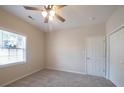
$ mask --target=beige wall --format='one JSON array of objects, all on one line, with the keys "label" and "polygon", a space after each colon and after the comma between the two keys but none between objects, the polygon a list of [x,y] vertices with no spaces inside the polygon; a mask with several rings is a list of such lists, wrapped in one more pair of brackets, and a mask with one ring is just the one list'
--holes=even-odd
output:
[{"label": "beige wall", "polygon": [[112,15],[106,23],[106,33],[110,33],[111,32],[115,29],[124,24],[124,6],[122,6],[118,7],[118,8]]},{"label": "beige wall", "polygon": [[0,27],[6,28],[10,30],[11,31],[21,34],[27,37],[27,62],[24,64],[19,64],[7,67],[1,68],[0,69],[0,85],[4,84],[20,77],[24,75],[35,71],[43,68],[44,66],[44,32],[37,29],[31,25],[12,15],[0,9]]},{"label": "beige wall", "polygon": [[46,67],[47,68],[57,69],[62,70],[74,72],[85,73],[85,52],[86,44],[85,40],[87,37],[94,36],[105,36],[105,29],[104,24],[99,24],[101,25],[95,25],[91,27],[82,27],[71,29],[60,31],[47,32],[46,35]]}]

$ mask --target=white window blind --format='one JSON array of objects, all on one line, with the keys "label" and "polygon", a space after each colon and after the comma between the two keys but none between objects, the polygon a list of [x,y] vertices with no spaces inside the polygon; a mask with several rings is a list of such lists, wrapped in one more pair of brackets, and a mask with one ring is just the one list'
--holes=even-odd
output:
[{"label": "white window blind", "polygon": [[25,62],[26,60],[26,54],[25,56],[26,52],[26,37],[21,35],[9,32],[2,30],[0,30],[0,65],[12,64],[13,63]]}]

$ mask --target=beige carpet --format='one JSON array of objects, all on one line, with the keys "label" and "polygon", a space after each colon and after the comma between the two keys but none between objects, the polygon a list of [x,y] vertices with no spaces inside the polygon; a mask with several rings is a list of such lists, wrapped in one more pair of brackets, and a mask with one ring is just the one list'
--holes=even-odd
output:
[{"label": "beige carpet", "polygon": [[84,75],[72,73],[60,71],[52,70],[45,69],[45,70],[40,71],[24,78],[13,83],[7,86],[10,87],[114,87],[115,85],[110,81],[105,79],[105,78],[93,76],[88,75]]}]

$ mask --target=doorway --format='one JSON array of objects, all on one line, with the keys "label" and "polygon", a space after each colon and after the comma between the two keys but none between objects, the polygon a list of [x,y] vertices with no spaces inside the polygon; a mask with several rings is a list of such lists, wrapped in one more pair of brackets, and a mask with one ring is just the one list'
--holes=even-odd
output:
[{"label": "doorway", "polygon": [[105,40],[104,36],[90,36],[92,37],[88,37],[86,40],[86,70],[87,74],[92,75],[105,77]]}]

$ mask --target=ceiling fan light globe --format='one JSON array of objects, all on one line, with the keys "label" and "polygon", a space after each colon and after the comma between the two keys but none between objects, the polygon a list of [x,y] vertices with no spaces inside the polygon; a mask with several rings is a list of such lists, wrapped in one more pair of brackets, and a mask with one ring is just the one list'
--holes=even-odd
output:
[{"label": "ceiling fan light globe", "polygon": [[47,16],[47,12],[45,11],[42,12],[43,17],[46,17]]},{"label": "ceiling fan light globe", "polygon": [[54,10],[50,10],[50,16],[54,16],[55,15],[55,11]]},{"label": "ceiling fan light globe", "polygon": [[49,20],[53,21],[51,20],[53,20],[53,16],[49,16]]}]

